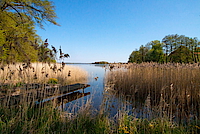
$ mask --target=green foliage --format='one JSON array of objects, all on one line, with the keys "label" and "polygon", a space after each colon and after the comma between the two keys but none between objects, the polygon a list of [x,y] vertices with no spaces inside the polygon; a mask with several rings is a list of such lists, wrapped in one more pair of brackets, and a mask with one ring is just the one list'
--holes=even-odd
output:
[{"label": "green foliage", "polygon": [[107,117],[101,116],[97,116],[99,115],[92,117],[92,115],[78,114],[78,115],[73,121],[68,123],[67,125],[69,126],[68,133],[83,133],[92,134],[96,133],[103,134],[112,132],[110,130],[109,119]]},{"label": "green foliage", "polygon": [[92,64],[108,64],[110,63],[105,61],[101,61],[99,62],[95,62]]},{"label": "green foliage", "polygon": [[63,127],[61,123],[61,118],[58,111],[52,107],[53,106],[47,105],[48,106],[38,108],[32,107],[24,103],[19,107],[8,109],[8,107],[1,107],[0,110],[0,120],[0,131],[3,133],[46,133],[56,131],[60,131],[59,127]]},{"label": "green foliage", "polygon": [[50,84],[58,84],[58,80],[55,78],[50,78],[47,83]]},{"label": "green foliage", "polygon": [[163,38],[161,43],[159,40],[155,40],[148,43],[147,43],[145,47],[142,45],[139,50],[140,51],[133,51],[129,57],[129,61],[127,62],[134,62],[138,63],[145,62],[156,62],[160,63],[167,62],[178,62],[185,63],[194,62],[198,62],[200,61],[199,56],[198,47],[200,44],[199,40],[195,37],[196,38],[190,38],[183,35],[179,35],[175,34],[176,35],[168,35]]},{"label": "green foliage", "polygon": [[35,24],[39,24],[42,28],[43,26],[43,24],[42,23],[46,22],[44,21],[52,23],[56,25],[60,25],[55,21],[56,16],[57,17],[54,11],[54,7],[55,8],[51,2],[47,0],[22,0],[18,1],[14,0],[1,0],[0,5],[0,12],[5,12],[10,13],[8,12],[16,13],[20,19],[20,22],[24,23],[23,21],[28,19],[34,21]]},{"label": "green foliage", "polygon": [[[137,50],[132,52],[129,58],[129,62],[134,62],[138,63],[147,62],[163,62],[164,60],[164,54],[162,48],[162,43],[159,42],[161,41],[156,40],[154,41],[152,41],[148,43],[145,47],[142,45],[139,50],[138,52]],[[149,47],[150,45],[150,49]]]},{"label": "green foliage", "polygon": [[161,41],[156,40],[154,42],[153,40],[150,44],[152,45],[152,48],[148,51],[147,56],[147,60],[145,61],[159,62],[160,63],[164,61],[164,54],[162,48],[162,43],[159,42]]},{"label": "green foliage", "polygon": [[192,63],[193,62],[192,53],[190,49],[185,46],[180,46],[178,49],[170,53],[169,58],[169,59],[171,62],[184,63]]},{"label": "green foliage", "polygon": [[131,133],[132,134],[136,133],[141,134],[152,134],[159,133],[157,134],[166,133],[183,133],[181,134],[187,133],[187,132],[184,127],[180,126],[177,125],[172,123],[164,118],[159,118],[151,120],[136,118],[132,116],[129,116],[125,114],[120,120],[120,124],[118,130],[119,134]]},{"label": "green foliage", "polygon": [[142,61],[140,52],[136,50],[137,51],[133,51],[130,56],[129,59],[128,63],[129,62],[132,62],[141,63]]},{"label": "green foliage", "polygon": [[[192,38],[187,37],[184,35],[180,35],[174,34],[176,35],[168,35],[163,38],[162,41],[164,44],[165,53],[168,57],[166,58],[166,62],[170,61],[171,62],[178,62],[177,58],[175,58],[175,61],[168,56],[172,54],[170,53],[173,53],[178,49],[183,46],[187,48],[191,51],[191,55],[190,53],[185,53],[190,55],[186,56],[183,54],[181,56],[183,56],[183,58],[182,59],[185,57],[187,57],[187,59],[185,60],[181,60],[178,61],[186,63],[191,62],[196,62],[200,61],[198,60],[196,55],[195,55],[194,51],[198,46],[200,43],[198,39],[196,37]],[[181,59],[180,55],[179,55],[179,59]]]},{"label": "green foliage", "polygon": [[[58,25],[55,21],[56,15],[54,11],[54,7],[50,1],[46,0],[23,0],[19,1],[13,0],[1,0],[0,3],[0,57],[0,61],[3,62],[9,63],[10,62],[29,62],[40,61],[41,57],[40,56],[40,51],[38,47],[42,45],[43,44],[41,41],[40,37],[36,34],[35,27],[36,24],[43,28],[43,23],[45,22],[49,22]],[[43,61],[55,61],[54,56],[46,58],[48,59],[43,59]],[[50,50],[46,46],[46,51]]]}]

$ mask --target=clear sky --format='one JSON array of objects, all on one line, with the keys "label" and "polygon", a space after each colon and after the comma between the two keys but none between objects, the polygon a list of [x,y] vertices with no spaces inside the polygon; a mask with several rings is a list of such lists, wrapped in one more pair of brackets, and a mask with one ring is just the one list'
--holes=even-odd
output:
[{"label": "clear sky", "polygon": [[127,62],[132,51],[149,42],[155,40],[162,40],[166,35],[175,34],[184,35],[190,37],[196,37],[200,39],[200,0],[53,0],[58,18],[57,21],[61,26],[57,26],[47,23],[44,30],[37,28],[37,34],[41,36],[44,41],[48,37],[49,44],[55,46],[59,49],[59,45],[65,53],[69,53],[70,57],[64,61],[66,62],[93,62],[97,61],[120,62]]}]

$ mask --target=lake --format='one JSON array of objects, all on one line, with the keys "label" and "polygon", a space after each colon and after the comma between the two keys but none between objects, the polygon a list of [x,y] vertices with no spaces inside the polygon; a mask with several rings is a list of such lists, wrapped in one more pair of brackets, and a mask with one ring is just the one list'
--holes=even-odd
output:
[{"label": "lake", "polygon": [[[79,108],[87,103],[89,103],[94,109],[99,110],[99,108],[101,104],[103,96],[104,86],[104,80],[105,68],[103,68],[103,65],[88,64],[73,64],[72,66],[77,66],[83,69],[88,72],[88,81],[84,84],[89,84],[90,86],[83,90],[83,89],[77,91],[75,92],[79,92],[90,93],[90,94],[81,98],[79,98],[64,105],[65,111],[76,112]],[[95,77],[98,77],[96,80]],[[70,66],[72,65],[68,65]]]},{"label": "lake", "polygon": [[[77,99],[67,103],[62,106],[63,108],[64,106],[64,111],[71,112],[69,113],[74,113],[76,112],[82,107],[88,106],[88,103],[91,107],[91,108],[94,112],[97,111],[103,110],[103,111],[111,116],[115,116],[118,112],[119,110],[130,111],[131,113],[132,106],[129,101],[127,101],[121,97],[116,97],[113,93],[109,92],[108,92],[107,88],[110,88],[110,85],[107,86],[105,82],[105,78],[106,72],[110,71],[109,70],[105,68],[109,66],[108,65],[100,64],[74,64],[71,66],[77,66],[83,69],[88,72],[88,82],[85,84],[89,84],[90,86],[83,90],[83,89],[75,91],[76,92],[87,93],[87,95],[83,97],[79,98],[77,96]],[[94,78],[99,77],[96,79]]]}]

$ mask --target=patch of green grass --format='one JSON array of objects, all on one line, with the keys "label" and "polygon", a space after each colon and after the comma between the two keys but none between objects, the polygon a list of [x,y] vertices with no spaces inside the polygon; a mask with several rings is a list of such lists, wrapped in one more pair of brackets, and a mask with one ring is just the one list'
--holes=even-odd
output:
[{"label": "patch of green grass", "polygon": [[103,117],[95,116],[96,117],[88,116],[78,115],[72,122],[68,122],[69,127],[70,125],[68,133],[78,133],[76,134],[81,133],[92,134],[97,133],[101,134],[110,133],[109,119],[105,118],[107,117]]},{"label": "patch of green grass", "polygon": [[151,120],[144,119],[134,118],[131,116],[126,115],[120,120],[120,124],[118,130],[118,132],[121,134],[128,133],[135,134],[133,133],[144,134],[165,134],[169,133],[180,134],[180,133],[182,134],[187,133],[186,129],[183,127],[176,124],[172,123],[164,118],[160,119],[159,118]]}]

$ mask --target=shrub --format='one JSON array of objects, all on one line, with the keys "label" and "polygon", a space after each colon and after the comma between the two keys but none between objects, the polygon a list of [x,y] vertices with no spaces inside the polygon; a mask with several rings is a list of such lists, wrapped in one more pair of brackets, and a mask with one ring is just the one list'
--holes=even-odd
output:
[{"label": "shrub", "polygon": [[55,78],[50,78],[47,83],[50,84],[58,84],[58,80]]}]

